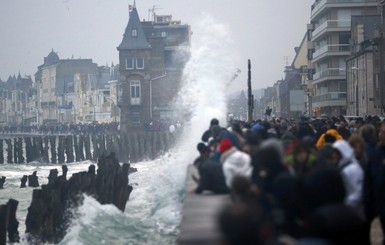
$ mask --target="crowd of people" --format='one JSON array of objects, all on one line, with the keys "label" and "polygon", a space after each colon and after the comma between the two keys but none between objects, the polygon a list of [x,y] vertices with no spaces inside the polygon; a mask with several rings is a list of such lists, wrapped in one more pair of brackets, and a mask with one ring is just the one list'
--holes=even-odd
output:
[{"label": "crowd of people", "polygon": [[72,123],[57,123],[53,124],[31,125],[32,126],[26,125],[17,125],[15,124],[0,126],[0,133],[27,133],[50,134],[81,134],[86,133],[90,134],[109,133],[117,133],[119,130],[119,122],[102,123],[94,122],[89,124],[77,123],[78,124]]},{"label": "crowd of people", "polygon": [[344,116],[322,119],[301,118],[297,121],[278,118],[263,121],[259,120],[249,123],[238,121],[231,122],[230,127],[221,127],[217,119],[212,119],[209,128],[203,134],[201,140],[197,145],[199,156],[195,159],[194,164],[200,176],[193,176],[198,186],[192,191],[198,194],[209,191],[218,194],[229,193],[233,203],[220,212],[218,222],[225,244],[298,244],[305,245],[328,244],[370,244],[371,224],[375,218],[379,218],[382,230],[385,231],[385,123],[377,117],[347,121]]},{"label": "crowd of people", "polygon": [[[118,133],[120,129],[119,122],[101,123],[96,121],[91,123],[46,123],[39,125],[8,124],[0,125],[0,133],[12,134],[17,133],[27,133],[50,134],[82,134],[86,133],[88,134],[111,133]],[[180,131],[182,126],[181,121],[161,120],[157,120],[143,124],[143,128],[140,130],[149,131],[168,131],[172,134],[176,131]]]}]

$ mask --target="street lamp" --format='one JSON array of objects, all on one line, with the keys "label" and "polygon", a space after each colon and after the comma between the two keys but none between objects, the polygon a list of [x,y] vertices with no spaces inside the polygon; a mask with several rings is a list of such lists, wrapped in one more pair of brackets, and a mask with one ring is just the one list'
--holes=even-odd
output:
[{"label": "street lamp", "polygon": [[[97,121],[96,120],[96,108],[95,110],[96,105],[92,103],[91,97],[89,97],[89,101],[88,101],[89,104],[87,105],[91,105],[93,108],[93,122]],[[87,103],[88,102],[85,103],[86,105]]]},{"label": "street lamp", "polygon": [[[111,99],[107,97],[104,96],[104,98],[108,100],[112,103],[110,109],[111,107],[111,115],[112,113],[114,118],[114,122],[116,122],[116,106],[115,102]],[[112,108],[113,109],[113,113],[112,112]]]},{"label": "street lamp", "polygon": [[149,91],[150,95],[149,98],[150,96],[149,100],[150,118],[152,121],[153,113],[153,103],[152,96],[153,98],[152,91],[152,82],[155,80],[163,78],[167,76],[167,73],[164,73],[163,75],[150,79],[150,87]]}]

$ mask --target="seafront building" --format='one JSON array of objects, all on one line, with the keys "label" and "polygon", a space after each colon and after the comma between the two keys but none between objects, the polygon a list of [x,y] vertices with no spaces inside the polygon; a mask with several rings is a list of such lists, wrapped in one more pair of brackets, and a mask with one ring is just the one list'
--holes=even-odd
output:
[{"label": "seafront building", "polygon": [[75,73],[94,75],[97,73],[97,64],[93,63],[91,59],[60,59],[56,52],[52,51],[44,59],[44,63],[38,67],[38,70],[35,75],[35,80],[38,92],[38,107],[39,121],[36,123],[51,123],[66,122],[68,121],[68,117],[67,113],[63,113],[60,109],[65,107],[70,103],[67,100],[67,95],[74,92],[75,83],[74,82]]},{"label": "seafront building", "polygon": [[353,45],[352,50],[352,55],[347,60],[347,114],[351,115],[364,117],[368,115],[381,115],[382,113],[381,107],[380,78],[380,52],[384,51],[380,49],[381,38],[380,33],[382,29],[381,19],[381,15],[375,15],[371,16],[352,16],[352,35],[351,40]]},{"label": "seafront building", "polygon": [[183,24],[179,21],[173,20],[171,15],[156,15],[154,12],[152,21],[140,21],[136,6],[134,5],[129,17],[128,23],[123,36],[123,40],[117,48],[119,52],[119,58],[120,66],[119,71],[120,75],[118,83],[118,105],[121,109],[121,130],[125,131],[142,128],[144,124],[153,122],[159,120],[170,120],[174,118],[175,111],[172,105],[172,99],[177,93],[180,87],[182,77],[183,69],[189,57],[190,37],[190,26]]},{"label": "seafront building", "polygon": [[0,124],[10,123],[13,124],[19,124],[23,122],[27,122],[31,121],[35,117],[34,108],[36,108],[35,103],[30,103],[36,96],[36,90],[32,87],[33,83],[32,78],[29,76],[22,77],[20,73],[16,76],[14,75],[9,77],[6,81],[0,81]]},{"label": "seafront building", "polygon": [[347,114],[347,87],[346,77],[353,71],[346,66],[346,61],[349,57],[354,44],[350,43],[353,16],[369,16],[378,14],[378,0],[316,0],[312,6],[311,15],[311,22],[308,26],[308,57],[309,61],[308,68],[310,73],[307,87],[315,92],[312,98],[312,110],[313,115],[318,116],[325,114],[330,116],[335,115],[343,115]]},{"label": "seafront building", "polygon": [[[94,121],[105,122],[118,121],[119,115],[119,110],[117,106],[117,101],[110,98],[110,88],[109,84],[117,80],[118,74],[118,66],[99,66],[90,59],[60,59],[56,52],[52,50],[44,60],[44,64],[40,65],[35,75],[35,87],[37,92],[35,101],[36,105],[35,109],[36,113],[36,117],[34,121],[39,124],[50,123],[90,123]],[[112,94],[116,94],[115,90]]]}]

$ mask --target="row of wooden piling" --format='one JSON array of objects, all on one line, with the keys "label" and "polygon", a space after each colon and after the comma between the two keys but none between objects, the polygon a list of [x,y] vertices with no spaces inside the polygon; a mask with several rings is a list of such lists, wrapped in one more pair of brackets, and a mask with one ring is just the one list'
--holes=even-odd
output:
[{"label": "row of wooden piling", "polygon": [[136,162],[145,159],[153,159],[160,153],[168,150],[174,143],[174,137],[168,132],[135,132],[124,134],[101,134],[97,135],[93,134],[69,135],[32,136],[0,138],[0,149],[4,149],[0,154],[0,164],[5,163],[29,163],[35,161],[39,161],[52,164],[61,163],[59,164],[89,160],[97,160],[101,155],[105,155],[111,152],[115,152],[117,157],[125,162]]},{"label": "row of wooden piling", "polygon": [[[73,174],[71,178],[67,180],[67,169],[66,165],[62,165],[62,175],[58,176],[58,170],[54,169],[50,171],[48,184],[41,186],[41,189],[34,189],[31,202],[26,219],[26,237],[29,244],[58,243],[63,239],[72,218],[76,218],[71,211],[81,205],[85,194],[93,197],[102,204],[113,204],[123,212],[133,187],[129,185],[128,176],[130,172],[130,164],[125,163],[121,166],[113,153],[106,157],[102,156],[98,159],[98,169],[96,174],[95,165],[90,165],[88,171],[81,172]],[[18,225],[19,223],[16,218],[16,211],[18,203],[16,200],[10,199],[7,204],[0,206],[0,245],[7,243],[7,234],[8,236],[8,242],[14,243],[19,241]]]}]

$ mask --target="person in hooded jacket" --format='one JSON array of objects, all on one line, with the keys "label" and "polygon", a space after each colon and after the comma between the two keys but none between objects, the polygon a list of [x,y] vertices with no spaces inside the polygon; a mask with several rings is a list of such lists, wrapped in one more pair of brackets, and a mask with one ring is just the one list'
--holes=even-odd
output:
[{"label": "person in hooded jacket", "polygon": [[316,144],[316,146],[318,150],[322,149],[325,145],[326,141],[325,140],[326,135],[332,135],[335,139],[336,141],[341,140],[344,138],[339,134],[337,130],[333,129],[330,129],[325,132],[327,133],[322,134],[319,138]]},{"label": "person in hooded jacket", "polygon": [[214,118],[212,119],[211,119],[209,128],[204,132],[201,138],[202,141],[204,142],[208,142],[210,137],[214,137],[212,136],[212,132],[211,128],[214,126],[219,126],[219,120],[215,118]]},{"label": "person in hooded jacket", "polygon": [[243,176],[250,179],[252,172],[251,159],[250,155],[239,150],[233,146],[231,140],[227,138],[223,138],[219,144],[218,149],[221,154],[220,162],[221,162],[224,175],[225,176],[226,184],[231,189],[232,182],[235,176]]},{"label": "person in hooded jacket", "polygon": [[363,198],[363,189],[364,173],[362,168],[359,163],[355,157],[353,148],[344,140],[340,140],[333,143],[333,147],[336,151],[336,160],[338,160],[338,167],[343,179],[346,191],[345,204],[353,207],[359,210],[362,208]]},{"label": "person in hooded jacket", "polygon": [[258,186],[258,188],[271,193],[273,187],[273,183],[276,177],[280,174],[289,171],[284,164],[284,151],[282,143],[278,140],[273,138],[264,141],[259,145],[259,149],[252,156],[252,165],[253,169],[252,176],[252,182]]},{"label": "person in hooded jacket", "polygon": [[[365,176],[365,213],[368,220],[370,223],[375,217],[379,216],[382,232],[385,233],[385,122],[383,122],[380,129],[378,137],[379,137],[379,143],[374,150],[372,155],[366,167]],[[385,239],[383,239],[383,244],[385,244]]]},{"label": "person in hooded jacket", "polygon": [[224,194],[229,193],[229,189],[226,185],[222,167],[209,158],[203,156],[199,156],[194,162],[194,166],[196,166],[198,170],[200,178],[198,180],[198,185],[194,191],[195,193],[200,194],[204,191],[210,191],[216,194]]}]

